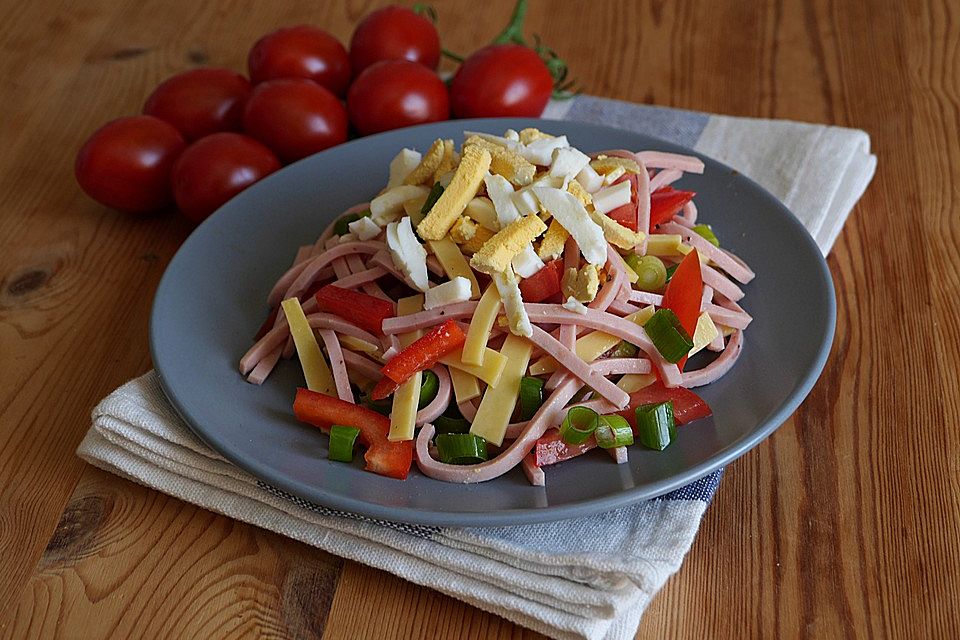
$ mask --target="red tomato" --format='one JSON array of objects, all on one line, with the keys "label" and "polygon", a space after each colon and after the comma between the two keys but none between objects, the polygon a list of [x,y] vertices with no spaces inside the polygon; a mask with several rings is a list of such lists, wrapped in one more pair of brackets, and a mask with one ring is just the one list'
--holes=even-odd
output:
[{"label": "red tomato", "polygon": [[[629,181],[631,186],[631,199],[630,203],[623,205],[612,210],[606,215],[622,225],[634,231],[638,231],[638,180],[637,175],[631,173],[623,176],[614,182],[614,185],[625,181]],[[644,234],[649,230],[644,229]]]},{"label": "red tomato", "polygon": [[75,160],[75,175],[80,186],[90,197],[104,205],[129,213],[147,213],[162,209],[173,203],[169,180],[172,166],[186,145],[182,136],[173,126],[153,116],[132,116],[111,121],[96,131],[82,146]]},{"label": "red tomato", "polygon": [[472,54],[459,68],[451,84],[451,104],[454,116],[460,118],[483,117],[535,117],[541,115],[552,93],[553,79],[546,65],[534,50],[515,44],[487,46]]},{"label": "red tomato", "polygon": [[388,6],[366,16],[356,27],[350,42],[350,64],[355,77],[372,64],[384,60],[407,60],[419,63],[434,70],[438,67],[440,56],[440,40],[437,30],[432,22],[407,8],[396,6]]},{"label": "red tomato", "polygon": [[356,79],[348,91],[347,104],[350,120],[358,131],[364,135],[424,123],[444,120],[449,117],[449,98],[445,84],[434,72],[419,64],[407,61],[395,60],[378,62],[364,70]]},{"label": "red tomato", "polygon": [[534,303],[541,302],[560,292],[563,273],[563,261],[560,257],[548,263],[532,276],[522,279],[519,284],[521,295],[524,301]]},{"label": "red tomato", "polygon": [[280,29],[263,37],[255,43],[248,56],[248,69],[251,80],[256,84],[269,80],[281,78],[306,78],[314,81],[341,97],[349,84],[351,74],[349,57],[343,45],[329,33],[307,24]]},{"label": "red tomato", "polygon": [[232,197],[252,184],[280,168],[280,162],[272,151],[252,138],[241,134],[223,132],[204,137],[190,145],[173,166],[172,181],[174,195],[179,208],[188,218],[199,223]]},{"label": "red tomato", "polygon": [[303,79],[280,79],[262,83],[256,87],[246,106],[243,122],[246,131],[275,151],[284,162],[291,162],[346,141],[348,126],[347,112],[341,102],[328,90],[313,82]]},{"label": "red tomato", "polygon": [[250,82],[242,75],[227,69],[211,68],[199,68],[176,75],[161,83],[148,97],[143,109],[144,114],[155,116],[171,124],[179,130],[187,140],[194,140],[217,131],[237,131],[241,129],[243,108],[252,88]]}]

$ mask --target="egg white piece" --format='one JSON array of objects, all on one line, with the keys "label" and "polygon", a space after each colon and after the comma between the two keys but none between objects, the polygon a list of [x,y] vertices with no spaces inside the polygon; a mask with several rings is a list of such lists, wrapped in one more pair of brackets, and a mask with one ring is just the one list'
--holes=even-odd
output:
[{"label": "egg white piece", "polygon": [[403,148],[391,161],[389,167],[389,178],[387,188],[388,189],[401,185],[403,182],[421,162],[422,156],[419,152],[408,148]]},{"label": "egg white piece", "polygon": [[427,252],[417,239],[414,233],[409,216],[404,216],[400,221],[388,224],[386,236],[387,244],[396,267],[409,278],[413,285],[421,292],[427,292],[429,288],[429,283],[426,264]]},{"label": "egg white piece", "polygon": [[537,186],[532,189],[544,206],[573,238],[577,243],[582,254],[590,264],[601,266],[605,264],[607,255],[607,244],[601,227],[591,220],[586,210],[580,201],[569,192],[554,188]]},{"label": "egg white piece", "polygon": [[[500,227],[503,228],[520,218],[520,213],[513,198],[516,194],[511,183],[500,175],[488,174],[484,179],[488,194],[494,205]],[[518,275],[525,278],[533,275],[539,271],[544,265],[543,261],[537,256],[532,244],[528,243],[526,247],[511,262],[513,268]],[[525,190],[532,200],[532,204],[525,202],[526,206],[532,207],[532,212],[539,211],[536,198],[533,194]]]},{"label": "egg white piece", "polygon": [[370,204],[371,217],[376,224],[384,225],[396,219],[403,210],[403,203],[416,198],[425,198],[429,193],[429,189],[423,186],[409,185],[401,185],[386,191],[372,200]]},{"label": "egg white piece", "polygon": [[429,310],[437,307],[469,300],[471,295],[471,284],[469,280],[461,275],[455,278],[431,288],[425,293],[424,300],[424,309]]},{"label": "egg white piece", "polygon": [[576,180],[581,184],[588,193],[594,193],[600,189],[604,184],[604,179],[591,165],[587,164],[576,176]]},{"label": "egg white piece", "polygon": [[543,166],[549,166],[553,159],[553,152],[558,149],[565,148],[570,146],[566,135],[556,137],[544,138],[538,139],[524,146],[521,155],[528,161],[536,165]]},{"label": "egg white piece", "polygon": [[381,229],[369,216],[365,216],[348,224],[349,229],[359,240],[364,241],[370,240],[380,234]]},{"label": "egg white piece", "polygon": [[550,166],[550,176],[562,178],[566,181],[578,174],[583,168],[589,164],[590,158],[578,149],[571,147],[554,149],[552,162]]},{"label": "egg white piece", "polygon": [[600,189],[593,196],[593,205],[596,212],[603,214],[607,213],[619,207],[630,203],[631,197],[631,188],[629,180],[614,185]]},{"label": "egg white piece", "polygon": [[512,333],[528,338],[532,336],[532,326],[524,306],[516,275],[508,268],[506,272],[496,273],[491,277],[497,289]]},{"label": "egg white piece", "polygon": [[571,311],[583,315],[587,315],[588,309],[583,303],[579,301],[573,296],[569,296],[566,301],[562,306],[566,309]]}]

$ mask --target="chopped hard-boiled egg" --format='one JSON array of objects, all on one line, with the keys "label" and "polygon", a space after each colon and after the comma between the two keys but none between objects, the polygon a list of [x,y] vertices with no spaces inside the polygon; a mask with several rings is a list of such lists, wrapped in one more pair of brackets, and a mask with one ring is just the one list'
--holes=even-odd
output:
[{"label": "chopped hard-boiled egg", "polygon": [[404,180],[404,184],[411,185],[423,185],[431,182],[434,174],[443,160],[446,149],[444,140],[437,138],[433,143],[428,151],[422,158],[420,162],[410,173]]},{"label": "chopped hard-boiled egg", "polygon": [[543,261],[538,256],[531,243],[528,243],[519,254],[516,255],[511,262],[513,269],[520,277],[525,278],[533,276],[541,269],[545,266]]},{"label": "chopped hard-boiled egg", "polygon": [[479,186],[490,167],[491,157],[488,150],[475,146],[465,148],[459,165],[449,185],[417,227],[420,237],[426,240],[438,240],[444,237],[456,220],[463,212],[469,202],[476,196]]},{"label": "chopped hard-boiled egg", "polygon": [[519,139],[522,144],[527,145],[536,140],[553,138],[554,136],[543,132],[536,128],[524,128],[519,133]]},{"label": "chopped hard-boiled egg", "polygon": [[518,191],[513,194],[512,199],[519,212],[523,215],[532,215],[539,212],[539,205],[537,197],[529,187]]},{"label": "chopped hard-boiled egg", "polygon": [[593,202],[594,210],[603,214],[607,213],[619,207],[630,203],[631,199],[631,185],[627,180],[614,185],[602,188],[593,194]]},{"label": "chopped hard-boiled egg", "polygon": [[575,148],[571,147],[554,149],[552,162],[550,166],[550,176],[562,178],[565,180],[571,179],[579,173],[584,167],[588,165],[590,159],[587,155]]},{"label": "chopped hard-boiled egg", "polygon": [[492,201],[486,197],[480,196],[472,199],[467,205],[464,211],[464,215],[466,215],[479,224],[489,230],[493,232],[499,231],[500,227],[498,220],[496,211]]},{"label": "chopped hard-boiled egg", "polygon": [[605,175],[613,173],[621,169],[625,172],[634,173],[640,173],[641,170],[638,163],[634,159],[608,156],[599,156],[590,162],[591,167],[600,174]]},{"label": "chopped hard-boiled egg", "polygon": [[450,237],[455,242],[461,244],[467,242],[477,234],[478,226],[468,216],[460,216],[451,228],[449,232]]},{"label": "chopped hard-boiled egg", "polygon": [[627,172],[623,167],[617,167],[608,173],[603,174],[603,181],[604,185],[610,185],[617,181],[621,177]]},{"label": "chopped hard-boiled egg", "polygon": [[581,302],[590,302],[595,298],[599,290],[599,268],[595,265],[588,264],[578,269],[572,267],[566,270],[562,279],[561,285],[561,289],[565,296],[572,297]]},{"label": "chopped hard-boiled egg", "polygon": [[592,220],[600,226],[607,241],[619,248],[628,250],[632,249],[642,242],[646,236],[641,232],[636,232],[620,224],[605,214],[590,211],[589,214]]},{"label": "chopped hard-boiled egg", "polygon": [[546,225],[536,216],[526,216],[518,219],[500,231],[484,244],[482,248],[472,256],[470,263],[474,269],[491,275],[506,270],[514,257],[547,229]]},{"label": "chopped hard-boiled egg", "polygon": [[461,276],[457,276],[446,282],[433,287],[426,291],[423,306],[425,310],[429,310],[441,306],[469,300],[471,296],[471,282],[466,278]]},{"label": "chopped hard-boiled egg", "polygon": [[484,227],[478,227],[474,236],[465,242],[459,243],[461,251],[467,255],[473,255],[483,247],[495,234]]},{"label": "chopped hard-boiled egg", "polygon": [[570,181],[566,186],[566,190],[573,195],[586,207],[593,203],[593,198],[590,193],[585,190],[586,189],[575,179]]},{"label": "chopped hard-boiled egg", "polygon": [[607,254],[607,247],[603,232],[600,226],[590,218],[582,203],[573,195],[559,189],[547,187],[533,187],[534,192],[541,203],[576,241],[583,255],[590,264],[602,266],[606,262]]},{"label": "chopped hard-boiled egg", "polygon": [[504,271],[493,274],[492,279],[498,291],[507,319],[510,330],[514,334],[530,338],[532,334],[532,326],[523,304],[521,293],[519,289],[519,284],[516,274],[508,267]]},{"label": "chopped hard-boiled egg", "polygon": [[[520,214],[512,198],[514,191],[512,186],[506,179],[499,175],[488,174],[484,179],[488,194],[493,202],[500,227],[505,228],[520,218]],[[534,250],[532,244],[528,243],[513,259],[512,264],[516,273],[524,278],[532,276],[544,266]]]},{"label": "chopped hard-boiled egg", "polygon": [[533,164],[541,166],[549,166],[553,159],[553,152],[558,149],[570,147],[566,136],[560,136],[558,137],[545,137],[537,139],[525,144],[521,154],[525,159]]},{"label": "chopped hard-boiled egg", "polygon": [[371,220],[379,225],[384,225],[395,220],[402,213],[404,202],[420,197],[425,198],[430,192],[426,187],[415,185],[401,185],[388,190],[375,198],[370,202]]},{"label": "chopped hard-boiled egg", "polygon": [[522,148],[522,144],[518,141],[512,140],[508,138],[487,133],[470,131],[464,131],[463,134],[466,140],[472,137],[476,137],[488,142],[504,147],[515,152],[519,152]]},{"label": "chopped hard-boiled egg", "polygon": [[532,181],[537,169],[517,152],[495,143],[487,141],[477,136],[472,136],[464,142],[464,149],[476,146],[486,149],[491,155],[490,171],[495,174],[501,175],[513,184],[520,186],[527,185]]},{"label": "chopped hard-boiled egg", "polygon": [[426,292],[429,288],[426,261],[427,253],[414,234],[409,217],[405,216],[398,222],[388,223],[386,236],[387,244],[395,265],[411,282],[419,291]]},{"label": "chopped hard-boiled egg", "polygon": [[538,257],[545,261],[551,260],[559,257],[562,253],[569,234],[563,227],[555,217],[550,222],[548,229],[541,242],[538,251]]},{"label": "chopped hard-boiled egg", "polygon": [[566,301],[562,306],[566,309],[582,315],[586,315],[589,309],[582,303],[572,296],[569,296]]},{"label": "chopped hard-boiled egg", "polygon": [[355,221],[349,223],[348,228],[359,240],[364,241],[370,240],[380,234],[382,228],[371,220],[370,216],[364,216]]},{"label": "chopped hard-boiled egg", "polygon": [[404,181],[413,171],[418,166],[422,159],[422,155],[418,152],[408,148],[404,148],[394,157],[389,166],[389,178],[387,188],[388,189],[401,185]]},{"label": "chopped hard-boiled egg", "polygon": [[593,193],[600,189],[604,183],[603,178],[593,167],[588,164],[576,175],[576,179],[584,188],[588,193]]},{"label": "chopped hard-boiled egg", "polygon": [[439,165],[433,174],[433,182],[438,182],[443,177],[450,173],[452,173],[459,161],[459,156],[456,152],[454,142],[450,138],[443,141],[444,147],[444,152]]}]

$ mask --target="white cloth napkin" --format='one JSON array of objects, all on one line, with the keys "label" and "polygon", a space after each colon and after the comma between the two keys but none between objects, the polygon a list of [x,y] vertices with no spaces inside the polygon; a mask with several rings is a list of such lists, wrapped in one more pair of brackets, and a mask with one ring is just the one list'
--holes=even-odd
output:
[{"label": "white cloth napkin", "polygon": [[[667,496],[589,518],[526,526],[487,528],[439,528],[378,521],[313,505],[271,487],[222,459],[191,434],[167,402],[152,371],[114,391],[93,410],[93,425],[78,448],[78,455],[98,467],[208,509],[274,531],[341,556],[389,571],[410,581],[430,587],[552,637],[621,640],[634,636],[644,609],[669,576],[678,569],[699,527],[700,519],[720,480],[719,471]],[[649,133],[694,148],[742,171],[782,199],[801,218],[825,254],[872,176],[877,159],[869,153],[869,137],[861,131],[788,122],[741,119],[645,106],[581,95],[570,101],[550,104],[544,117],[598,122]]]}]

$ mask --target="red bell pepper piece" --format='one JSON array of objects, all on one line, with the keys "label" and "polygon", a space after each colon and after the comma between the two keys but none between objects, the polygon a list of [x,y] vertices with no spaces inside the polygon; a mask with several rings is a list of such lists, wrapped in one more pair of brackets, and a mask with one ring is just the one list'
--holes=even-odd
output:
[{"label": "red bell pepper piece", "polygon": [[581,455],[597,447],[596,439],[591,435],[585,442],[578,444],[568,444],[563,441],[558,429],[551,429],[536,442],[533,452],[535,465],[540,467],[558,463]]},{"label": "red bell pepper piece", "polygon": [[[708,404],[695,393],[682,387],[668,388],[658,381],[631,394],[629,406],[617,413],[629,421],[636,437],[637,431],[635,410],[638,405],[669,401],[673,403],[675,421],[678,426],[711,415],[712,411]],[[579,444],[568,444],[563,441],[558,429],[551,429],[538,440],[533,450],[535,464],[540,467],[558,463],[581,455],[597,447],[594,436]]]},{"label": "red bell pepper piece", "polygon": [[375,400],[379,400],[387,397],[393,394],[398,389],[400,385],[388,377],[384,376],[374,387],[371,391],[371,398]]},{"label": "red bell pepper piece", "polygon": [[520,281],[519,286],[523,302],[537,303],[541,302],[560,292],[563,272],[563,260],[558,258],[549,262],[535,274]]},{"label": "red bell pepper piece", "polygon": [[333,424],[353,427],[360,430],[359,439],[367,449],[364,455],[367,470],[381,475],[404,480],[409,472],[413,457],[413,441],[392,442],[387,439],[391,422],[388,418],[367,408],[330,396],[302,388],[298,388],[294,406],[294,412],[298,420],[318,427],[326,433]]},{"label": "red bell pepper piece", "polygon": [[638,179],[636,174],[631,173],[623,176],[612,184],[616,184],[625,181],[629,181],[631,185],[631,202],[616,208],[607,213],[609,217],[621,225],[634,231],[638,231],[637,208],[638,210]]},{"label": "red bell pepper piece", "polygon": [[672,401],[675,421],[678,426],[711,415],[713,411],[706,402],[691,390],[682,387],[668,388],[659,381],[630,394],[630,402],[628,407],[617,413],[622,416],[630,423],[636,436],[637,432],[635,410],[638,405]]},{"label": "red bell pepper piece", "polygon": [[[667,285],[662,302],[661,307],[672,310],[677,317],[680,323],[690,336],[694,334],[700,313],[703,290],[703,285],[701,265],[697,250],[694,249],[681,261]],[[686,355],[676,364],[681,371],[686,361]]]},{"label": "red bell pepper piece", "polygon": [[331,313],[348,320],[360,327],[377,335],[383,335],[382,326],[383,319],[395,316],[395,306],[389,301],[363,293],[339,287],[331,284],[321,288],[315,295],[320,310]]},{"label": "red bell pepper piece", "polygon": [[677,190],[668,187],[664,187],[651,194],[650,227],[652,229],[657,225],[665,223],[671,220],[673,216],[680,212],[686,204],[692,200],[696,193],[691,191],[685,191]]},{"label": "red bell pepper piece", "polygon": [[[402,350],[381,369],[385,377],[398,385],[403,383],[417,372],[434,366],[439,358],[453,351],[465,342],[466,336],[455,321],[448,320],[442,324],[435,327],[420,338]],[[377,395],[383,392],[379,383],[371,396],[375,399],[383,399],[386,395]]]}]

